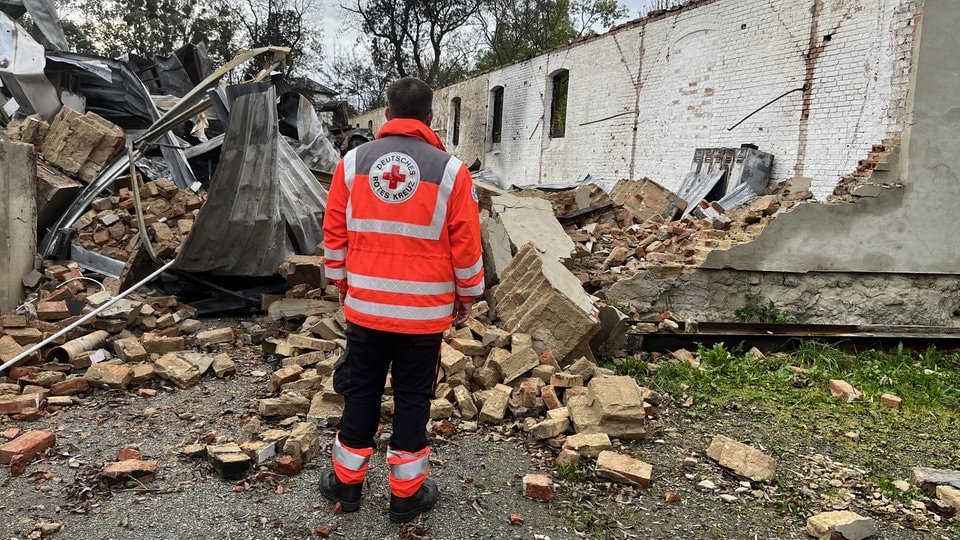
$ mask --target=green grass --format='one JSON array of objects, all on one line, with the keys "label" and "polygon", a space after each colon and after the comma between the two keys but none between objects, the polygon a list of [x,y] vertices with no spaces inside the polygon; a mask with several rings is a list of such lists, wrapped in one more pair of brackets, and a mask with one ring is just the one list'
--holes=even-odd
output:
[{"label": "green grass", "polygon": [[[734,399],[751,403],[802,406],[818,405],[829,409],[839,404],[847,410],[861,406],[880,407],[880,396],[885,393],[897,395],[903,399],[903,410],[917,414],[930,413],[955,413],[960,406],[960,356],[931,348],[919,353],[906,352],[902,348],[889,352],[870,350],[852,355],[831,346],[815,342],[804,342],[791,355],[777,354],[758,360],[743,354],[740,347],[727,348],[722,342],[710,348],[699,347],[700,368],[696,368],[680,362],[661,362],[655,374],[643,382],[657,391],[671,395],[685,394],[717,403]],[[828,386],[830,379],[844,379],[863,393],[861,401],[848,404],[830,396]],[[624,368],[625,363],[617,372],[634,375]]]}]

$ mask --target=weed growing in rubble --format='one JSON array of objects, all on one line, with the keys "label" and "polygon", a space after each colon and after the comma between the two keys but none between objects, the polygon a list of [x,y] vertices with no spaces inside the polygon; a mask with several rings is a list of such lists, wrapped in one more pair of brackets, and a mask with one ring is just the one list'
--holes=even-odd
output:
[{"label": "weed growing in rubble", "polygon": [[734,314],[741,322],[772,323],[777,323],[782,324],[791,322],[789,318],[786,314],[776,307],[773,301],[759,294],[748,293],[745,295],[746,301],[745,306],[736,310]]},{"label": "weed growing in rubble", "polygon": [[563,464],[557,464],[557,477],[565,481],[577,483],[583,482],[590,478],[591,474],[589,471],[574,464],[567,465]]}]

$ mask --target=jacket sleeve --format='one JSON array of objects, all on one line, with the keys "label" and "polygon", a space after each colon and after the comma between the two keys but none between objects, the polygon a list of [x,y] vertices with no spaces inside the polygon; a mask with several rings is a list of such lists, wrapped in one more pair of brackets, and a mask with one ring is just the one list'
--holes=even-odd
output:
[{"label": "jacket sleeve", "polygon": [[484,292],[484,277],[478,202],[470,174],[466,167],[461,164],[448,204],[448,220],[447,224],[456,284],[456,294],[461,301],[471,301]]},{"label": "jacket sleeve", "polygon": [[323,238],[325,274],[327,278],[338,284],[347,278],[346,273],[345,262],[347,250],[347,239],[346,207],[349,193],[344,180],[344,163],[341,159],[335,170],[327,198],[323,223]]}]

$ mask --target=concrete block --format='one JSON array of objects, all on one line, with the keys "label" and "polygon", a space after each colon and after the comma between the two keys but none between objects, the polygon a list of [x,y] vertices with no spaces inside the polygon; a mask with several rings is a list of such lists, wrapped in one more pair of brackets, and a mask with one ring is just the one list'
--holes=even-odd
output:
[{"label": "concrete block", "polygon": [[496,424],[501,423],[505,416],[509,403],[510,396],[512,389],[503,385],[497,385],[490,393],[490,394],[484,402],[480,412],[479,420],[482,422]]},{"label": "concrete block", "polygon": [[307,397],[296,394],[282,394],[280,397],[263,399],[259,400],[259,415],[266,417],[291,416],[308,413],[311,409],[311,402]]},{"label": "concrete block", "polygon": [[458,406],[461,412],[462,417],[466,419],[470,419],[476,416],[479,412],[471,394],[465,386],[458,386],[453,389],[455,398]]},{"label": "concrete block", "polygon": [[430,405],[430,419],[435,420],[448,419],[453,415],[454,407],[451,402],[444,398],[440,398],[432,401]]},{"label": "concrete block", "polygon": [[527,244],[522,247],[502,274],[500,283],[493,292],[493,304],[504,329],[514,333],[526,333],[532,336],[534,349],[540,352],[551,351],[556,359],[563,360],[572,352],[586,347],[593,335],[598,332],[600,327],[593,301],[583,289],[579,279],[561,264],[538,252],[534,244]]},{"label": "concrete block", "polygon": [[466,355],[445,342],[442,342],[440,351],[441,355],[440,360],[441,366],[443,370],[448,376],[464,370],[468,359]]},{"label": "concrete block", "polygon": [[118,339],[113,342],[113,347],[114,351],[121,360],[128,363],[137,363],[146,361],[151,357],[139,340],[135,337],[126,338]]},{"label": "concrete block", "polygon": [[0,312],[9,313],[13,312],[24,298],[23,277],[32,271],[36,254],[37,222],[37,203],[36,162],[32,145],[4,140],[0,142],[0,228],[4,233],[4,241],[0,242],[0,260],[4,261],[4,271],[0,279]]},{"label": "concrete block", "polygon": [[601,452],[613,450],[609,436],[605,433],[578,433],[573,435],[568,436],[564,444],[564,448],[569,448],[575,451],[580,455],[593,458],[597,458]]},{"label": "concrete block", "polygon": [[84,375],[84,377],[91,386],[118,389],[125,389],[131,383],[133,376],[133,372],[130,366],[99,363],[90,366]]},{"label": "concrete block", "polygon": [[131,479],[135,480],[142,485],[154,481],[159,470],[158,463],[150,460],[128,459],[122,461],[106,463],[101,473],[101,477],[108,482],[116,482]]},{"label": "concrete block", "polygon": [[865,518],[851,511],[832,511],[818,514],[807,519],[805,531],[810,535],[821,540],[833,540],[838,538],[846,540],[861,540],[876,535],[879,531],[877,524],[872,518]]},{"label": "concrete block", "polygon": [[197,345],[202,347],[222,343],[232,343],[234,339],[234,334],[233,329],[229,327],[226,327],[199,332],[195,336],[197,341]]},{"label": "concrete block", "polygon": [[313,422],[299,422],[294,427],[289,436],[283,444],[283,452],[292,456],[300,460],[304,463],[308,463],[318,455],[321,449],[318,427]]},{"label": "concrete block", "polygon": [[290,257],[281,263],[278,269],[278,273],[292,286],[300,284],[306,284],[312,289],[322,289],[327,286],[328,281],[325,275],[322,256],[295,255]]},{"label": "concrete block", "polygon": [[180,388],[187,388],[196,384],[200,378],[200,371],[197,366],[180,357],[177,353],[167,353],[154,362],[156,373],[159,377],[172,382]]},{"label": "concrete block", "polygon": [[777,465],[773,458],[750,446],[718,434],[713,440],[707,450],[707,456],[716,461],[722,466],[731,470],[737,474],[754,481],[768,482],[774,479]]},{"label": "concrete block", "polygon": [[557,220],[550,202],[536,197],[519,197],[507,194],[492,197],[491,216],[503,226],[510,243],[511,251],[515,252],[524,244],[533,243],[542,252],[555,261],[562,261],[570,258],[575,246],[573,242]]},{"label": "concrete block", "polygon": [[502,375],[502,380],[504,384],[509,383],[525,375],[535,367],[540,364],[539,356],[535,350],[531,348],[523,348],[525,349],[516,350],[508,356],[501,358],[497,358],[491,361]]},{"label": "concrete block", "polygon": [[652,465],[628,456],[611,451],[601,451],[597,458],[597,475],[623,483],[649,488],[652,480]]},{"label": "concrete block", "polygon": [[550,419],[544,420],[533,425],[530,429],[531,435],[540,440],[549,439],[557,436],[566,432],[570,426],[570,422],[568,418],[559,418],[557,419]]}]

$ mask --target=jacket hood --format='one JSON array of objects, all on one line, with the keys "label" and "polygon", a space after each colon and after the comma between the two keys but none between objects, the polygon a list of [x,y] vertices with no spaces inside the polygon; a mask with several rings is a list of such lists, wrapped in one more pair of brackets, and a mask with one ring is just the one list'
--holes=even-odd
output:
[{"label": "jacket hood", "polygon": [[441,150],[445,151],[445,147],[440,139],[432,129],[420,120],[409,118],[394,118],[385,123],[381,128],[377,136],[378,139],[390,136],[405,136],[419,139]]}]

